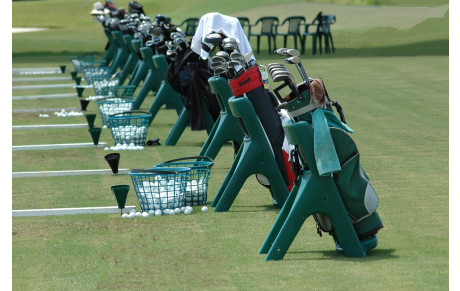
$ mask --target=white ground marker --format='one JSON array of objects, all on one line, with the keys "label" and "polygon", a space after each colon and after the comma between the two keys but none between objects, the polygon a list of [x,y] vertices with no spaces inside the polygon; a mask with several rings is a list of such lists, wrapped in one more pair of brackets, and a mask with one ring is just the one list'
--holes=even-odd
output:
[{"label": "white ground marker", "polygon": [[118,174],[113,174],[112,169],[98,169],[94,170],[74,170],[52,171],[42,171],[20,172],[12,172],[12,178],[20,178],[43,177],[48,177],[65,176],[88,175],[114,175],[127,174],[129,171],[129,169],[118,169]]},{"label": "white ground marker", "polygon": [[64,129],[83,128],[88,128],[88,124],[86,123],[82,123],[84,124],[59,124],[39,125],[21,125],[13,126],[12,129],[15,130],[26,130],[45,129]]},{"label": "white ground marker", "polygon": [[71,98],[78,97],[78,94],[76,93],[70,93],[68,94],[56,94],[42,95],[38,95],[18,96],[13,96],[12,99],[14,101],[33,100],[42,99],[67,98]]},{"label": "white ground marker", "polygon": [[136,210],[136,206],[127,206],[121,210],[116,206],[111,206],[107,207],[93,207],[71,208],[33,209],[19,210],[12,210],[12,217],[22,217],[41,216],[64,215],[87,214],[112,214],[129,213],[132,209]]},{"label": "white ground marker", "polygon": [[12,146],[12,151],[36,150],[40,150],[61,149],[65,149],[86,148],[95,147],[100,148],[104,148],[108,146],[106,142],[99,142],[98,146],[93,144],[95,143],[84,143],[62,144],[54,144],[32,145],[28,145]]}]

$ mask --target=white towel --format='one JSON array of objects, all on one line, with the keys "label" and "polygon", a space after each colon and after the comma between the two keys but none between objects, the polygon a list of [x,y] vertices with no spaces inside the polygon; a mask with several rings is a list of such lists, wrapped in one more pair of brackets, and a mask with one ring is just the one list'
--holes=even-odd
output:
[{"label": "white towel", "polygon": [[[209,53],[202,49],[202,42],[208,33],[214,32],[222,34],[228,37],[232,37],[236,39],[239,50],[244,55],[252,51],[251,46],[244,32],[238,19],[234,17],[223,15],[219,13],[214,12],[203,15],[201,18],[195,34],[192,40],[191,49],[195,52],[200,55],[202,59],[207,59]],[[247,61],[255,60],[254,56],[251,56]]]}]

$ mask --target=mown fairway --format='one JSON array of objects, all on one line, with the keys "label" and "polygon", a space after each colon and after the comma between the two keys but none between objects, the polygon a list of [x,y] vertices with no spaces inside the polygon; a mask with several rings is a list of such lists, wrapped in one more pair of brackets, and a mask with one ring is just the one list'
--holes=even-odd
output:
[{"label": "mown fairway", "polygon": [[[204,1],[146,1],[140,2],[149,16],[160,13],[171,17],[175,24],[186,18],[216,11],[234,16],[248,16],[253,23],[261,15],[277,15],[281,20],[290,15],[305,15],[309,21],[320,11],[337,15],[337,22],[333,28],[335,55],[311,55],[310,42],[302,59],[309,76],[323,78],[331,98],[343,106],[348,124],[355,132],[352,136],[361,153],[361,162],[379,196],[380,204],[378,211],[385,227],[378,233],[379,245],[364,258],[348,258],[337,254],[330,236],[318,237],[313,218],[307,220],[282,261],[264,261],[265,256],[257,254],[280,210],[272,206],[269,192],[252,177],[248,179],[228,213],[202,213],[196,206],[193,214],[129,219],[121,219],[119,214],[12,218],[12,282],[14,290],[161,290],[210,290],[214,289],[235,290],[446,290],[449,286],[449,169],[449,98],[448,1],[380,1],[383,6],[349,5],[352,1],[336,1],[336,4],[298,1],[234,1],[225,3]],[[13,27],[50,27],[49,31],[13,34],[13,68],[48,67],[65,64],[71,69],[70,56],[95,51],[101,57],[105,41],[101,27],[88,16],[94,1],[13,1]],[[132,184],[128,175],[82,176],[12,179],[11,209],[105,206],[117,205],[109,187],[119,184]],[[120,168],[146,168],[173,158],[196,155],[206,139],[206,133],[186,130],[175,147],[162,145],[178,116],[174,110],[162,109],[149,128],[148,138],[160,137],[161,146],[146,147],[145,151],[121,151]],[[17,151],[12,153],[12,171],[108,169],[103,148],[45,151]],[[12,101],[12,125],[87,123],[84,117],[59,118],[50,112],[50,118],[38,118],[38,112],[17,112],[13,110],[40,108],[80,108],[76,98]],[[53,129],[12,131],[12,145],[91,142],[87,129],[51,130]],[[209,183],[208,208],[226,175],[234,157],[232,145],[227,143],[216,158]],[[12,90],[12,96],[66,93],[75,93],[73,89]],[[264,38],[262,50],[256,57],[260,65],[284,61],[281,57],[268,54]],[[100,141],[113,145],[110,130],[104,129]],[[139,205],[132,187],[126,205]],[[149,94],[140,109],[147,110],[155,97]],[[97,113],[96,103],[91,102],[86,113]],[[297,70],[290,64],[289,69],[299,81]],[[127,7],[128,2],[116,1],[117,6]],[[20,82],[12,86],[32,85]],[[255,50],[255,38],[250,42]],[[280,37],[276,46],[283,45]]]}]

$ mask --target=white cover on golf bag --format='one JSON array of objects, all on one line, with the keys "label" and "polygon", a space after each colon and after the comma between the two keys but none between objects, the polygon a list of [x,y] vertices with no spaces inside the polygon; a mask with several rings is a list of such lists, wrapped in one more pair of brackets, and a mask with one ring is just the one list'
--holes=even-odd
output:
[{"label": "white cover on golf bag", "polygon": [[[251,46],[238,19],[234,17],[223,15],[219,13],[212,12],[204,15],[201,18],[195,34],[192,40],[191,49],[195,52],[200,55],[202,59],[207,59],[209,53],[202,49],[202,42],[208,33],[214,32],[222,34],[228,37],[232,37],[237,40],[237,44],[241,54],[245,55],[253,50]],[[250,60],[255,60],[254,56],[252,56],[246,61],[250,62]]]}]

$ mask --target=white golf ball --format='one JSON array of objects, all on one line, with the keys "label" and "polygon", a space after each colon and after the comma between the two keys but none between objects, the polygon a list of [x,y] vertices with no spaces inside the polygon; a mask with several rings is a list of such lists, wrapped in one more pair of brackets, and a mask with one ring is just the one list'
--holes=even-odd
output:
[{"label": "white golf ball", "polygon": [[143,212],[142,215],[144,217],[149,217],[149,213],[145,212]]},{"label": "white golf ball", "polygon": [[177,214],[181,213],[181,212],[180,208],[175,208],[174,210],[175,214]]},{"label": "white golf ball", "polygon": [[123,213],[125,214],[122,214],[122,218],[128,218],[128,214],[127,213]]},{"label": "white golf ball", "polygon": [[155,210],[151,209],[152,210],[149,210],[148,214],[151,215],[155,215]]},{"label": "white golf ball", "polygon": [[187,208],[184,210],[184,214],[189,215],[193,212],[193,208]]},{"label": "white golf ball", "polygon": [[208,208],[205,206],[203,206],[201,210],[203,212],[208,212]]},{"label": "white golf ball", "polygon": [[161,216],[162,215],[162,211],[158,209],[156,210],[155,211],[155,216]]},{"label": "white golf ball", "polygon": [[180,207],[180,212],[184,213],[183,212],[185,211],[185,207]]},{"label": "white golf ball", "polygon": [[109,151],[109,147],[105,147],[104,149],[105,151]]},{"label": "white golf ball", "polygon": [[169,212],[169,216],[170,214],[171,216],[176,214],[177,213],[173,210],[170,210]]},{"label": "white golf ball", "polygon": [[135,213],[131,212],[128,216],[128,218],[134,218],[135,217]]},{"label": "white golf ball", "polygon": [[142,216],[141,212],[137,212],[136,211],[135,216],[138,217]]}]

